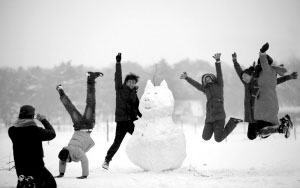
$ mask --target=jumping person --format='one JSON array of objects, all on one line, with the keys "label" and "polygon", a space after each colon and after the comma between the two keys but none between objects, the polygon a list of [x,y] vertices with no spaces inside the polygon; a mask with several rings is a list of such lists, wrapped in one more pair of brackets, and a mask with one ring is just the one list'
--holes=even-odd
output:
[{"label": "jumping person", "polygon": [[213,57],[216,61],[215,65],[216,69],[216,76],[212,74],[204,74],[202,77],[202,84],[196,81],[189,77],[185,71],[180,78],[185,80],[193,86],[204,93],[207,99],[206,108],[206,116],[205,123],[202,135],[203,140],[210,140],[214,132],[215,141],[220,142],[224,140],[235,128],[238,123],[243,121],[242,120],[231,117],[224,128],[226,115],[224,108],[224,95],[223,90],[224,86],[222,73],[220,60],[221,54],[217,52]]},{"label": "jumping person", "polygon": [[134,130],[135,124],[134,126],[134,121],[138,119],[137,116],[142,117],[142,114],[140,113],[138,108],[139,104],[139,100],[137,94],[137,88],[136,84],[140,77],[132,73],[128,74],[125,78],[124,83],[122,83],[121,55],[119,52],[116,58],[116,66],[115,79],[116,101],[115,117],[116,125],[116,131],[114,141],[108,151],[102,166],[104,169],[108,170],[110,162],[115,154],[118,150],[126,134],[127,133],[132,134]]},{"label": "jumping person", "polygon": [[292,126],[292,124],[289,114],[280,119],[280,125],[278,119],[278,114],[279,108],[277,94],[276,90],[277,80],[277,73],[281,76],[285,74],[287,70],[282,66],[274,66],[273,60],[270,56],[265,53],[269,49],[269,45],[267,42],[260,50],[259,55],[258,64],[255,69],[255,73],[258,77],[257,82],[259,88],[259,92],[254,102],[254,120],[257,121],[258,130],[258,134],[262,137],[266,137],[274,133],[285,133],[285,137],[288,138],[290,134],[289,130]]},{"label": "jumping person", "polygon": [[54,188],[58,187],[52,174],[48,170],[45,166],[43,159],[44,155],[42,141],[50,141],[56,137],[55,131],[44,115],[38,114],[36,115],[36,119],[40,121],[43,124],[44,128],[38,126],[34,120],[35,112],[35,108],[30,105],[23,105],[20,109],[19,117],[12,127],[9,128],[8,131],[9,136],[12,141],[13,145],[13,151],[16,173],[18,177],[18,181],[17,188],[25,187],[29,187],[30,184],[33,187]]},{"label": "jumping person", "polygon": [[85,179],[89,174],[89,162],[86,154],[95,144],[93,140],[90,135],[95,125],[95,108],[96,104],[95,89],[95,79],[100,76],[104,75],[100,72],[88,72],[87,81],[87,86],[86,107],[83,116],[82,116],[65,93],[61,85],[58,85],[56,88],[60,96],[60,100],[70,115],[72,120],[74,129],[74,133],[72,137],[67,146],[62,149],[59,153],[59,175],[55,178],[59,178],[63,177],[66,170],[67,163],[72,161],[77,162],[81,161],[82,172],[82,176],[76,178],[81,179]]},{"label": "jumping person", "polygon": [[[247,136],[250,140],[254,140],[258,135],[259,130],[262,128],[258,127],[257,123],[254,119],[254,102],[259,90],[257,83],[257,77],[255,77],[254,66],[255,68],[255,62],[252,67],[251,65],[249,68],[243,70],[237,60],[237,54],[234,52],[232,55],[232,60],[237,74],[244,86],[244,122],[248,122],[248,127]],[[278,78],[277,79],[277,85],[289,80],[293,79],[297,79],[298,75],[298,72],[294,72],[289,75],[282,76]],[[280,132],[285,134],[288,129],[285,129],[285,131]]]}]

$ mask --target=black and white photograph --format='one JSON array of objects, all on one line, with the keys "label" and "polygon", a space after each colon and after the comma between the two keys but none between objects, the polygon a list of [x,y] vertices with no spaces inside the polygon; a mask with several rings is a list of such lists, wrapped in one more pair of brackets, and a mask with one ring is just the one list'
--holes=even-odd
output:
[{"label": "black and white photograph", "polygon": [[122,0],[0,0],[0,188],[200,188],[300,188],[300,84],[298,76],[300,69],[300,0],[292,0]]}]

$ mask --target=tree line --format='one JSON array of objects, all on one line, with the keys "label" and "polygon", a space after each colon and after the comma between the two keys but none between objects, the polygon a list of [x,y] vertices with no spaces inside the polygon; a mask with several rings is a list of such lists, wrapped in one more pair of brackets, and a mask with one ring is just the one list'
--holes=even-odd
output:
[{"label": "tree line", "polygon": [[[85,108],[86,88],[86,77],[85,75],[87,71],[100,71],[104,73],[104,77],[97,79],[96,88],[96,111],[97,121],[113,121],[115,106],[114,75],[115,69],[114,62],[110,67],[102,68],[90,67],[83,65],[76,66],[69,62],[62,62],[58,65],[52,68],[43,68],[36,66],[27,68],[19,67],[18,69],[5,67],[0,68],[0,123],[6,126],[10,126],[16,119],[18,115],[20,106],[26,104],[30,104],[36,107],[36,111],[46,115],[51,122],[58,125],[71,123],[70,118],[60,101],[59,96],[55,88],[57,84],[62,84],[65,91],[77,108],[82,112]],[[158,62],[150,66],[144,67],[135,62],[122,62],[123,77],[130,72],[132,72],[140,76],[138,95],[140,98],[143,93],[147,80],[151,80],[155,85],[159,85],[162,80],[166,80],[170,89],[173,93],[175,100],[197,100],[202,101],[204,112],[206,101],[205,95],[198,91],[183,80],[180,80],[180,74],[185,71],[189,76],[201,83],[201,76],[205,73],[215,73],[214,61],[209,62],[201,60],[192,61],[188,59],[183,60],[172,65],[162,59]],[[232,115],[243,117],[243,112],[244,88],[235,71],[232,64],[228,63],[222,63],[222,67],[224,83],[224,91],[225,109],[228,116]],[[282,84],[277,87],[277,92],[280,106],[300,106],[300,87],[299,80],[293,80]],[[286,62],[280,62],[291,72],[300,70],[300,60],[295,57]]]}]

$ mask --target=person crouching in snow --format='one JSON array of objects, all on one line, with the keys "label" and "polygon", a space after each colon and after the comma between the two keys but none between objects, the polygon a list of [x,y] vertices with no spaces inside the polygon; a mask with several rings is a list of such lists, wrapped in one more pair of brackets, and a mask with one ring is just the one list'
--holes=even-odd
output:
[{"label": "person crouching in snow", "polygon": [[102,166],[104,169],[108,170],[110,162],[118,150],[123,140],[127,133],[127,132],[132,135],[134,131],[135,126],[134,121],[138,119],[137,116],[142,117],[142,115],[138,109],[139,105],[139,100],[137,94],[137,88],[136,83],[138,82],[139,76],[131,73],[125,77],[124,83],[122,83],[122,76],[121,57],[121,53],[118,53],[116,57],[116,66],[115,79],[116,101],[115,117],[116,125],[116,131],[114,141],[108,151]]},{"label": "person crouching in snow", "polygon": [[44,159],[43,161],[44,154],[42,141],[49,141],[55,138],[56,134],[54,129],[50,123],[44,115],[38,114],[36,115],[36,119],[40,121],[43,124],[44,128],[38,126],[34,120],[35,112],[35,108],[30,105],[23,105],[20,109],[19,117],[15,123],[8,130],[8,134],[12,142],[13,146],[13,153],[16,172],[18,177],[18,181],[17,188],[22,187],[26,187],[30,185],[33,187],[39,187],[56,188],[57,186],[55,179],[45,166]]},{"label": "person crouching in snow", "polygon": [[81,179],[87,178],[89,174],[89,162],[86,154],[95,144],[93,140],[90,135],[95,125],[95,107],[96,103],[95,90],[95,79],[100,76],[103,76],[103,74],[99,72],[88,72],[87,83],[87,89],[86,106],[85,111],[83,117],[79,112],[65,93],[61,85],[56,86],[60,96],[60,100],[70,115],[73,123],[74,130],[74,134],[69,142],[68,146],[64,147],[59,153],[58,158],[59,156],[59,175],[55,178],[59,178],[63,177],[66,170],[66,166],[68,162],[72,162],[72,161],[76,162],[81,161],[82,171],[82,176],[76,178]]},{"label": "person crouching in snow", "polygon": [[[259,131],[264,127],[259,127],[263,125],[258,125],[256,121],[254,119],[254,102],[259,93],[259,88],[257,84],[257,79],[258,79],[255,75],[255,61],[253,65],[248,68],[243,70],[237,60],[237,54],[234,52],[232,55],[232,60],[237,74],[244,86],[244,94],[245,92],[244,101],[244,122],[248,122],[248,126],[247,137],[251,140],[253,140],[257,138]],[[297,79],[298,74],[295,72],[291,73],[293,74],[282,76],[278,78],[277,79],[277,85],[289,80],[293,79]]]},{"label": "person crouching in snow", "polygon": [[214,132],[215,141],[220,142],[224,140],[235,128],[238,123],[242,122],[242,120],[231,117],[224,128],[226,115],[224,108],[223,86],[224,88],[222,73],[220,60],[221,54],[217,52],[213,57],[216,61],[215,65],[216,69],[216,76],[212,74],[204,74],[202,77],[202,84],[196,81],[189,77],[185,71],[180,78],[185,80],[193,86],[204,93],[207,99],[206,108],[206,116],[205,123],[202,135],[203,140],[210,140]]},{"label": "person crouching in snow", "polygon": [[254,118],[257,122],[257,126],[259,127],[258,134],[263,138],[267,137],[274,133],[284,133],[285,137],[288,138],[290,134],[290,129],[293,126],[289,115],[285,115],[284,117],[280,119],[280,125],[278,119],[278,114],[279,108],[277,94],[276,90],[277,80],[277,73],[281,76],[285,74],[287,70],[282,66],[277,66],[273,64],[273,60],[270,56],[265,53],[269,48],[269,44],[266,42],[260,50],[259,55],[258,64],[255,68],[255,73],[258,77],[258,81],[257,83],[259,88],[259,92],[254,102]]}]

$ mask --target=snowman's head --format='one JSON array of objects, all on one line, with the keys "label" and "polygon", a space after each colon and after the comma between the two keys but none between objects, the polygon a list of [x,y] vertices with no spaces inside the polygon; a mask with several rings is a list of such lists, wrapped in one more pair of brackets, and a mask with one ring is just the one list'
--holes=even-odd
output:
[{"label": "snowman's head", "polygon": [[161,82],[162,83],[158,86],[154,86],[150,80],[148,80],[145,89],[144,93],[141,98],[139,106],[139,109],[143,115],[143,117],[158,117],[171,116],[173,112],[174,108],[174,99],[171,90],[169,89],[167,84],[165,80]]}]

